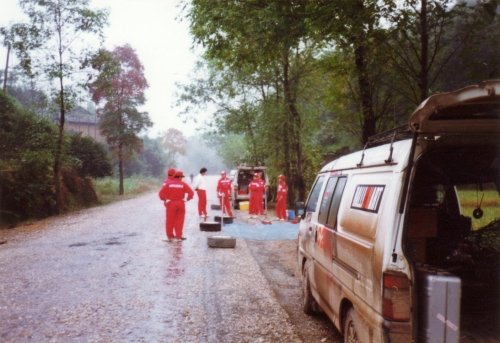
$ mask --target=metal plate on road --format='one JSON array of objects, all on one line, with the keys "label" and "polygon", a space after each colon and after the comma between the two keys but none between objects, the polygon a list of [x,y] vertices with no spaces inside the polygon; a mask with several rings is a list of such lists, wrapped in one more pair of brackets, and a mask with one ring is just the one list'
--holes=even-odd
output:
[{"label": "metal plate on road", "polygon": [[255,224],[247,223],[235,223],[223,227],[222,231],[226,234],[236,237],[241,238],[259,240],[292,240],[297,238],[299,226],[298,224],[278,222],[273,221],[271,225],[259,223]]}]

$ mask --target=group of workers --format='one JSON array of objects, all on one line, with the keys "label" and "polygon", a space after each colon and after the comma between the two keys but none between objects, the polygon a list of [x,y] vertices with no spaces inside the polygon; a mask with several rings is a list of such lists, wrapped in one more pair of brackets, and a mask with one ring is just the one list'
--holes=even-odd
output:
[{"label": "group of workers", "polygon": [[[191,200],[194,195],[192,188],[182,180],[184,176],[182,171],[171,168],[167,170],[167,177],[162,186],[159,192],[159,197],[163,201],[166,208],[166,231],[167,241],[181,241],[186,239],[183,235],[183,228],[185,216],[185,201]],[[253,179],[249,184],[249,213],[251,218],[264,214],[263,203],[267,186],[260,173],[254,173]],[[232,181],[227,175],[225,171],[221,171],[216,190],[220,203],[223,216],[233,217],[231,202]],[[198,212],[200,219],[206,221],[207,217],[207,198],[206,194],[207,184],[205,178],[207,170],[204,166],[192,184],[198,196]],[[284,175],[279,175],[277,189],[276,208],[275,208],[277,220],[285,221],[287,219],[286,206],[286,202],[288,189]]]}]

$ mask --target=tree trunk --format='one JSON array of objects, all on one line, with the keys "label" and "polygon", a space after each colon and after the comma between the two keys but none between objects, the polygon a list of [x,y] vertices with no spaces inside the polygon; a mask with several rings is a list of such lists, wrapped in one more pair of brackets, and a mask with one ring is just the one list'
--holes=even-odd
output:
[{"label": "tree trunk", "polygon": [[305,184],[303,176],[303,162],[302,157],[301,134],[301,119],[295,103],[295,98],[292,94],[290,85],[289,74],[289,50],[286,50],[283,57],[283,79],[284,99],[285,109],[290,113],[290,125],[291,129],[290,131],[291,135],[290,140],[294,149],[295,159],[295,171],[294,175],[291,175],[290,193],[297,196],[298,199],[305,199]]},{"label": "tree trunk", "polygon": [[358,77],[358,85],[360,93],[363,117],[362,138],[362,143],[365,144],[368,140],[369,137],[376,133],[376,122],[373,110],[372,98],[367,70],[365,52],[366,48],[363,42],[355,47],[354,54],[355,52],[355,61]]},{"label": "tree trunk", "polygon": [[[63,77],[61,75],[59,78],[60,88],[59,99],[60,111],[60,115],[58,129],[58,136],[56,150],[54,160],[54,177],[55,199],[55,212],[60,214],[63,209],[63,201],[61,189],[61,167],[62,155],[64,140],[65,111],[65,106]],[[62,70],[62,63],[60,66],[60,70]]]},{"label": "tree trunk", "polygon": [[11,48],[11,44],[9,43],[7,43],[7,51],[5,68],[4,73],[3,90],[6,94],[7,92],[7,85],[8,75],[9,59]]},{"label": "tree trunk", "polygon": [[123,150],[121,142],[118,146],[118,153],[119,173],[119,195],[123,195],[124,193],[124,180],[123,161]]},{"label": "tree trunk", "polygon": [[424,101],[428,96],[429,85],[428,84],[428,51],[429,37],[428,33],[427,12],[427,0],[421,0],[420,23],[420,40],[421,46],[420,69],[420,73],[418,82],[419,86],[420,94],[420,101]]}]

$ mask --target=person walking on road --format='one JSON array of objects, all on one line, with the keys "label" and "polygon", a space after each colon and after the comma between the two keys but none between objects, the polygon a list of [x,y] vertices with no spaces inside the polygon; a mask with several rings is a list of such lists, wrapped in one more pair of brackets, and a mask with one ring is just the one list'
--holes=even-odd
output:
[{"label": "person walking on road", "polygon": [[288,188],[285,180],[285,176],[283,175],[279,175],[278,179],[277,192],[277,197],[275,210],[276,212],[277,219],[281,221],[287,221],[286,204]]},{"label": "person walking on road", "polygon": [[261,177],[260,173],[255,172],[253,179],[249,184],[248,188],[250,193],[249,198],[249,212],[251,218],[255,216],[264,214],[263,205],[263,198],[266,186],[264,181]]},{"label": "person walking on road", "polygon": [[207,212],[206,208],[207,204],[207,199],[206,192],[207,186],[205,178],[206,171],[208,170],[204,167],[202,167],[199,172],[193,183],[193,187],[196,192],[198,196],[198,212],[200,219],[207,220]]},{"label": "person walking on road", "polygon": [[174,173],[174,178],[165,182],[159,192],[159,197],[164,202],[166,209],[166,229],[167,241],[173,241],[171,240],[180,241],[186,239],[183,235],[183,228],[185,216],[185,201],[189,201],[193,198],[194,194],[192,190],[182,179],[184,176],[182,171],[178,170]]},{"label": "person walking on road", "polygon": [[225,171],[220,172],[221,176],[218,182],[216,190],[217,190],[217,194],[220,200],[221,207],[223,215],[225,214],[229,217],[233,217],[230,201],[232,186],[232,182],[230,178],[228,178]]}]

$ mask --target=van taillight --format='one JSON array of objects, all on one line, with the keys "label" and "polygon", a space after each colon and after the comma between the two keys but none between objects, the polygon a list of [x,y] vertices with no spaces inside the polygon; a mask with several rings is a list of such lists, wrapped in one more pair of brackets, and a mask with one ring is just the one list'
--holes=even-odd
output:
[{"label": "van taillight", "polygon": [[383,273],[383,315],[385,319],[393,321],[408,321],[410,318],[410,282],[406,275],[393,273]]}]

